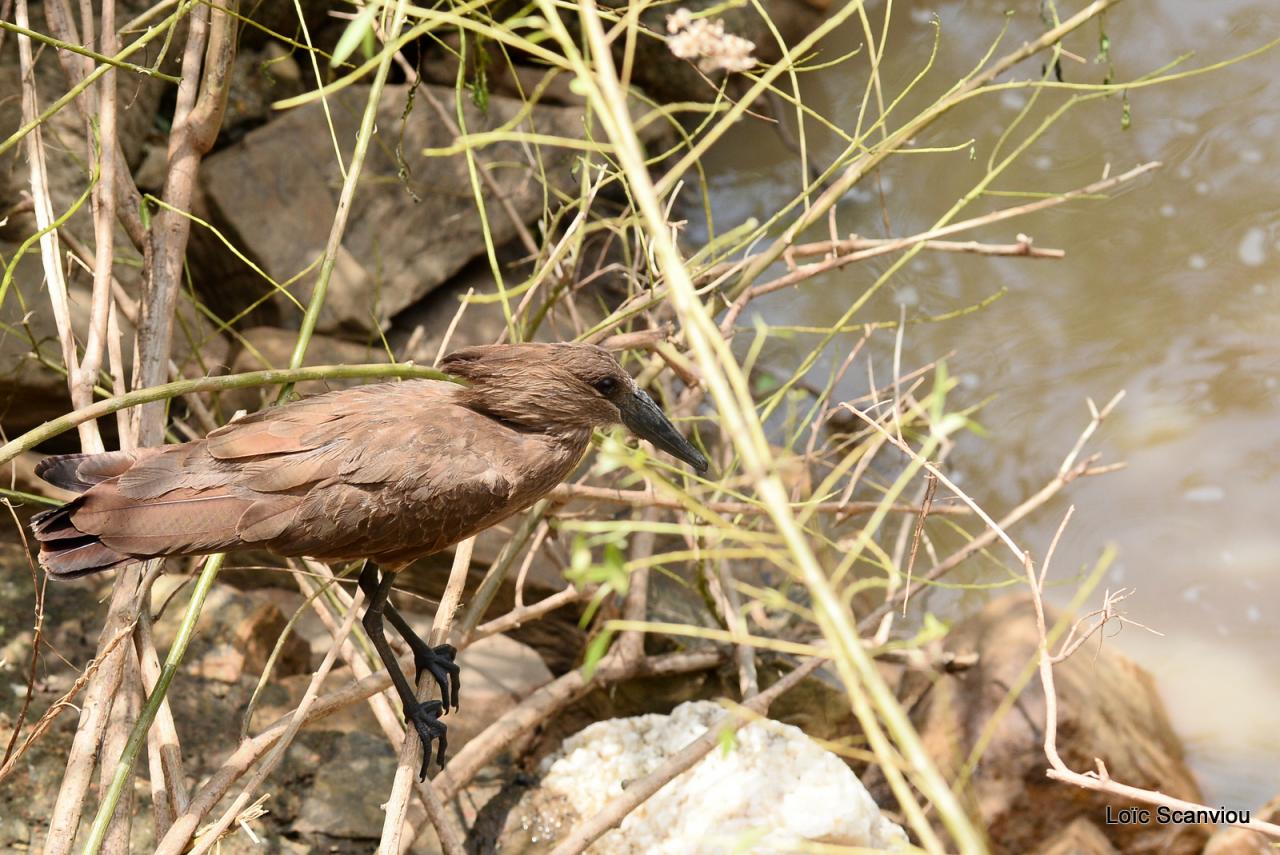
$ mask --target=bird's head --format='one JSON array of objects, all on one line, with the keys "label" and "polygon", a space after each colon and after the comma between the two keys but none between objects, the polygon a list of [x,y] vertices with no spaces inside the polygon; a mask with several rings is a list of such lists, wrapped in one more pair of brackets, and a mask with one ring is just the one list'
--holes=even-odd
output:
[{"label": "bird's head", "polygon": [[449,353],[441,363],[441,369],[470,382],[464,397],[466,405],[527,431],[584,431],[598,426],[620,423],[655,446],[705,473],[708,461],[674,426],[649,395],[640,389],[612,355],[596,345],[572,343],[472,346]]}]

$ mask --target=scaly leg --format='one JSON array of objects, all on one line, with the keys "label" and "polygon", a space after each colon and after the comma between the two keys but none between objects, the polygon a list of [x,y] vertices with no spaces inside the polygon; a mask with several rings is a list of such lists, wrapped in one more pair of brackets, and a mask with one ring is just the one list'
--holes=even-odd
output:
[{"label": "scaly leg", "polygon": [[[430,673],[440,689],[444,714],[451,708],[458,710],[460,683],[460,667],[455,663],[456,649],[451,645],[445,644],[432,647],[417,635],[412,628],[388,599],[383,608],[385,616],[414,654],[415,668],[415,685],[419,682],[424,671]],[[367,598],[372,599],[377,589],[377,574],[373,564],[367,562],[359,578],[359,583]]]},{"label": "scaly leg", "polygon": [[[386,639],[383,620],[394,575],[385,572],[375,586],[362,621],[369,638],[384,664],[401,699],[406,721],[412,724],[423,744],[423,764],[418,778],[425,781],[432,754],[432,742],[438,740],[436,759],[440,766],[444,766],[447,743],[447,727],[438,720],[443,708],[441,701],[418,702],[415,691],[399,667],[395,655]],[[362,573],[361,584],[364,589],[366,574],[372,580],[377,573],[372,564],[368,564]]]}]

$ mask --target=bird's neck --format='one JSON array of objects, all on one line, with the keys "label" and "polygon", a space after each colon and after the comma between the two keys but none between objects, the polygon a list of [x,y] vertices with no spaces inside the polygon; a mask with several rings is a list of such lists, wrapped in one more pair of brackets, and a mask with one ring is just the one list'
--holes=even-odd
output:
[{"label": "bird's neck", "polygon": [[585,446],[593,426],[580,412],[553,397],[539,394],[536,389],[512,389],[494,390],[477,385],[460,391],[462,404],[470,409],[519,432],[544,434],[562,439],[572,445]]}]

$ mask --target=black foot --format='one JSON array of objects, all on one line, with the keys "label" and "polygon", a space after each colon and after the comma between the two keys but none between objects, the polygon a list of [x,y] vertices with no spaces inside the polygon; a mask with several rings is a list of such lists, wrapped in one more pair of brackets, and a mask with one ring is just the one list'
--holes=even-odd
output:
[{"label": "black foot", "polygon": [[419,777],[419,781],[425,781],[432,756],[432,742],[439,740],[435,756],[437,764],[442,767],[445,765],[445,757],[447,745],[447,727],[438,720],[443,708],[441,702],[432,700],[420,703],[405,710],[407,722],[413,725],[422,743],[423,749],[423,762]]},{"label": "black foot", "polygon": [[440,689],[443,713],[447,713],[450,708],[458,710],[460,682],[460,668],[455,662],[456,650],[452,645],[444,644],[433,648],[415,637],[406,638],[413,651],[416,671],[415,676],[415,684],[419,684],[424,671],[431,675]]}]

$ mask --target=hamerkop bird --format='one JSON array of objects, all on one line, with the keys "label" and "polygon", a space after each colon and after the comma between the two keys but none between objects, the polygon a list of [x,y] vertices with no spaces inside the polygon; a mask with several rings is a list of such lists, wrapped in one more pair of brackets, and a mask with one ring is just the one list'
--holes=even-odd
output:
[{"label": "hamerkop bird", "polygon": [[[424,749],[423,778],[437,739],[437,762],[444,764],[446,727],[437,718],[458,701],[458,672],[452,646],[429,647],[387,601],[396,574],[416,559],[438,552],[530,506],[559,483],[580,463],[594,427],[617,422],[703,473],[708,463],[610,354],[595,346],[576,344],[521,344],[469,347],[448,355],[440,366],[468,384],[423,380],[378,384],[324,394],[255,413],[211,432],[204,440],[127,452],[46,457],[35,471],[49,483],[82,494],[65,506],[32,517],[40,561],[50,578],[68,579],[149,558],[264,549],[281,556],[308,556],[325,561],[368,559],[358,582],[369,600],[362,622],[387,669]],[[428,671],[439,685],[443,700],[419,703],[383,634],[384,615],[412,649],[418,676]]]}]

